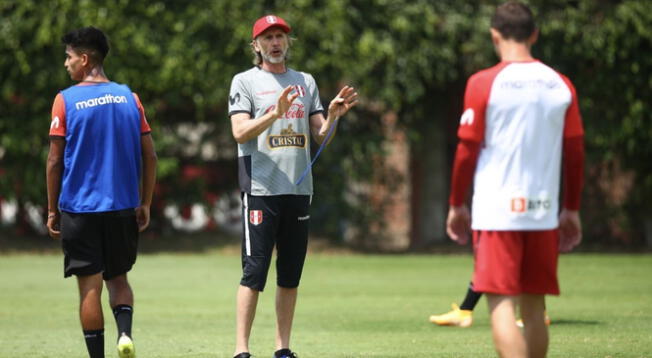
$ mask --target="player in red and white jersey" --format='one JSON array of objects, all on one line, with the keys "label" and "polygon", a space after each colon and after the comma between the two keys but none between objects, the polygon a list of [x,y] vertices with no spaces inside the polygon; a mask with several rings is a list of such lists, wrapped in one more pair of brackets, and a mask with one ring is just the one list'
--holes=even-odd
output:
[{"label": "player in red and white jersey", "polygon": [[[548,334],[544,319],[545,294],[558,294],[557,269],[558,252],[570,250],[582,240],[579,214],[580,196],[583,179],[583,130],[575,88],[567,78],[532,57],[530,50],[538,36],[531,10],[519,2],[507,2],[497,8],[491,20],[491,37],[501,62],[493,67],[477,72],[468,80],[458,135],[460,139],[453,168],[447,232],[454,241],[463,244],[467,242],[472,230],[475,259],[473,279],[475,291],[486,293],[488,298],[495,346],[501,357],[545,357],[548,344]],[[471,214],[463,202],[472,180],[474,184]],[[517,303],[524,323],[524,335],[514,324]],[[560,177],[563,171],[564,186],[562,207],[559,211]]]}]

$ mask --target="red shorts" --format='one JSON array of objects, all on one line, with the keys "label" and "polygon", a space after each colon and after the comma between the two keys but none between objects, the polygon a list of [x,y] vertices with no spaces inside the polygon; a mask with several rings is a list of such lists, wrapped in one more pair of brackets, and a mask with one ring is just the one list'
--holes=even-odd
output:
[{"label": "red shorts", "polygon": [[559,237],[557,229],[544,231],[473,231],[474,261],[473,286],[475,291],[505,295],[536,294],[546,294],[559,295],[559,289],[557,277],[558,243]]}]

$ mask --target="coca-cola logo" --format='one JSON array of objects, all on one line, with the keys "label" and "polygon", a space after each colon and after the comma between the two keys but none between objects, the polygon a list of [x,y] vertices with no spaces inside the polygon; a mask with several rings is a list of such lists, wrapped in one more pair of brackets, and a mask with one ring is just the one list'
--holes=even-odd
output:
[{"label": "coca-cola logo", "polygon": [[[305,114],[305,107],[303,104],[299,103],[293,103],[290,107],[280,118],[283,119],[300,119],[304,118]],[[266,114],[275,109],[277,105],[271,105],[264,113]]]},{"label": "coca-cola logo", "polygon": [[288,119],[299,119],[304,117],[305,113],[303,104],[292,104],[288,110],[285,114],[285,118]]}]

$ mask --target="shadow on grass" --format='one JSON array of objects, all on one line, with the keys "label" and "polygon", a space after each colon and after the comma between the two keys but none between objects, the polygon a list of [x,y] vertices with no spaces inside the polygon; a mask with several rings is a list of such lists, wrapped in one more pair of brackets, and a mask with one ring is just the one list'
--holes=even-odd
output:
[{"label": "shadow on grass", "polygon": [[[210,251],[223,251],[239,253],[240,249],[240,240],[239,236],[230,235],[217,232],[206,232],[189,234],[187,233],[172,233],[165,235],[150,232],[146,232],[140,235],[139,244],[139,253],[143,254],[152,253],[198,253]],[[49,236],[44,235],[20,236],[5,232],[0,232],[0,254],[38,253],[43,254],[56,254],[61,253],[61,245],[60,241],[51,239]]]},{"label": "shadow on grass", "polygon": [[[170,231],[164,232],[146,231],[140,235],[139,248],[139,253],[198,253],[210,251],[217,251],[236,254],[240,253],[241,240],[240,235],[229,234],[217,231],[209,231],[194,233],[189,233]],[[310,235],[308,251],[313,252],[331,254],[366,254],[399,255],[408,253],[414,255],[448,255],[471,254],[472,250],[470,245],[458,245],[450,241],[437,242],[398,250],[383,250],[376,248],[338,242],[322,237]],[[0,229],[0,254],[23,253],[61,253],[61,245],[59,241],[52,239],[46,235],[18,235],[13,233],[11,229]],[[652,253],[652,248],[597,246],[586,245],[573,252],[575,253],[611,253],[644,254]]]},{"label": "shadow on grass", "polygon": [[599,325],[603,324],[602,322],[593,320],[586,320],[564,319],[554,319],[551,324],[555,326],[560,325],[577,325],[588,326]]},{"label": "shadow on grass", "polygon": [[[146,232],[140,235],[138,253],[143,254],[168,253],[199,253],[217,251],[224,254],[240,255],[241,249],[241,236],[213,231],[196,233],[171,232],[164,235],[152,232]],[[0,255],[5,254],[35,253],[40,254],[58,254],[62,253],[60,241],[52,239],[48,236],[24,236],[12,235],[0,230]],[[364,251],[355,250],[340,243],[335,243],[325,238],[309,237],[309,252],[314,253],[339,254],[368,253]]]},{"label": "shadow on grass", "polygon": [[151,234],[141,235],[139,243],[139,253],[183,252],[190,253],[198,253],[210,251],[226,251],[236,253],[240,253],[240,244],[241,240],[239,236],[230,235],[218,232],[182,233],[178,232],[160,236]]},{"label": "shadow on grass", "polygon": [[[208,231],[193,233],[170,231],[163,232],[157,231],[146,231],[140,234],[138,254],[171,253],[199,253],[216,251],[227,254],[240,255],[241,249],[241,236],[237,234],[230,234],[218,231]],[[62,254],[61,241],[52,239],[46,235],[20,235],[15,233],[10,229],[0,229],[0,254],[18,254],[22,253],[35,254]],[[372,251],[357,250],[342,243],[337,243],[322,237],[310,236],[308,249],[310,253],[346,254],[359,253],[377,253]]]}]

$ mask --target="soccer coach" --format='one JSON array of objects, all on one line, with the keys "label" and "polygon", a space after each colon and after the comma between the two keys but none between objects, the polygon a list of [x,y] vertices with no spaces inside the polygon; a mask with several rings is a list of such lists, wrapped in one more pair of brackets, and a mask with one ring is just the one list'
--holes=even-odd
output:
[{"label": "soccer coach", "polygon": [[277,250],[276,335],[276,350],[274,357],[280,358],[297,356],[289,349],[291,329],[299,283],[307,250],[309,210],[313,188],[311,175],[296,185],[297,180],[310,163],[310,134],[319,145],[326,140],[327,135],[338,119],[357,103],[357,94],[352,87],[344,86],[331,102],[325,119],[316,83],[311,75],[288,68],[286,62],[291,40],[288,35],[291,29],[287,22],[278,16],[268,15],[257,20],[253,26],[251,47],[254,53],[254,67],[235,76],[232,81],[229,99],[229,112],[233,135],[238,144],[239,184],[242,192],[243,216],[242,268],[243,274],[237,295],[235,358],[250,358],[248,345],[259,293],[264,289],[274,246]]},{"label": "soccer coach", "polygon": [[109,300],[118,328],[118,353],[121,358],[133,358],[135,354],[131,334],[133,293],[126,276],[136,261],[138,234],[148,226],[150,209],[156,177],[156,155],[153,142],[143,108],[137,95],[126,86],[109,81],[103,70],[103,62],[109,50],[108,40],[103,32],[93,27],[86,27],[68,33],[61,38],[66,47],[65,66],[72,80],[79,83],[60,92],[54,100],[50,130],[50,144],[46,170],[48,205],[47,225],[50,236],[61,240],[64,253],[64,277],[76,275],[80,294],[80,319],[90,358],[104,358],[104,321],[101,304],[101,295],[104,279],[109,293]]}]

